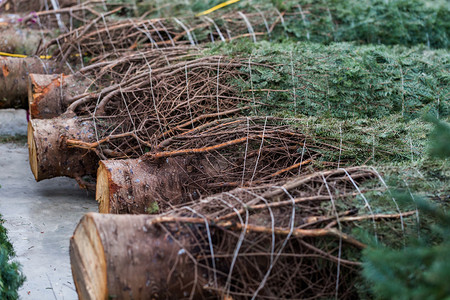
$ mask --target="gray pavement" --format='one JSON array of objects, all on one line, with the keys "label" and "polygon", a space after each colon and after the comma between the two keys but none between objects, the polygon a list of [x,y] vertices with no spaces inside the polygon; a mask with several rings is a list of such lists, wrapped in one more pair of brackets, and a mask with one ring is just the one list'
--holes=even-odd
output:
[{"label": "gray pavement", "polygon": [[27,124],[26,111],[23,109],[0,109],[0,136],[27,135]]},{"label": "gray pavement", "polygon": [[56,178],[36,183],[30,170],[26,145],[9,144],[0,144],[0,212],[6,221],[4,225],[9,231],[8,235],[14,246],[17,256],[16,260],[20,262],[27,279],[20,291],[20,299],[77,299],[71,273],[69,257],[69,240],[76,226],[82,215],[90,211],[97,211],[97,205],[92,194],[80,189],[75,181],[67,178]]}]

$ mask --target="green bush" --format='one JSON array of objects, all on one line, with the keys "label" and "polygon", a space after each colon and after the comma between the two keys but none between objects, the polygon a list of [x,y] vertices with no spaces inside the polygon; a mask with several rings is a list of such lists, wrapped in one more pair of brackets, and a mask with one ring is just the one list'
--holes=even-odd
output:
[{"label": "green bush", "polygon": [[17,299],[18,295],[17,291],[22,285],[25,279],[20,269],[20,265],[18,263],[10,261],[15,254],[12,246],[7,237],[7,233],[6,229],[2,225],[3,221],[0,214],[0,299],[9,300]]},{"label": "green bush", "polygon": [[[388,246],[380,245],[367,248],[363,253],[364,268],[363,275],[369,283],[370,290],[376,299],[450,299],[450,286],[448,282],[450,275],[450,262],[449,258],[450,248],[450,213],[445,210],[449,203],[448,192],[444,199],[440,198],[440,206],[419,196],[404,192],[394,196],[400,203],[413,204],[417,206],[421,214],[421,218],[432,224],[428,232],[413,240],[408,246],[401,249],[394,249]],[[448,123],[432,119],[436,129],[431,134],[430,152],[432,156],[446,160],[450,157],[450,149],[447,144],[450,139],[450,127]]]},{"label": "green bush", "polygon": [[432,231],[434,239],[424,238],[418,241],[415,246],[410,246],[400,250],[394,250],[388,247],[369,248],[363,252],[364,268],[363,275],[370,283],[371,289],[376,299],[450,299],[450,286],[448,282],[450,275],[450,260],[448,259],[450,251],[450,214],[442,212],[442,208],[420,198],[414,197],[423,217],[435,219],[437,223]]}]

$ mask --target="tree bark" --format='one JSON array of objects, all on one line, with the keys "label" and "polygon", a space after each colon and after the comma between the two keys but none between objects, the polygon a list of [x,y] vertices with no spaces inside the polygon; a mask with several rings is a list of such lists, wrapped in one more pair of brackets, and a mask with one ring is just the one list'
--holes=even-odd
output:
[{"label": "tree bark", "polygon": [[195,274],[195,266],[182,248],[189,248],[189,242],[187,238],[182,236],[177,238],[178,244],[161,227],[151,224],[152,216],[144,215],[109,215],[93,213],[88,213],[80,221],[70,241],[70,257],[73,277],[78,295],[81,300],[90,299],[187,299],[194,290],[193,299],[198,299],[201,294],[201,287],[207,282],[201,282],[205,277],[200,274]]},{"label": "tree bark", "polygon": [[42,34],[47,36],[49,31],[32,29],[11,24],[4,24],[0,23],[0,35],[3,39],[0,39],[0,51],[14,54],[33,55],[38,47],[40,43],[42,38]]},{"label": "tree bark", "polygon": [[56,117],[62,114],[73,101],[73,97],[85,93],[91,82],[90,80],[80,75],[72,75],[56,74],[52,75],[38,74],[30,74],[28,78],[28,96],[30,117],[33,119],[48,119]]},{"label": "tree bark", "polygon": [[29,58],[20,58],[0,57],[0,108],[28,108],[27,97],[27,76],[30,73],[47,74],[53,73],[58,70],[54,62],[31,57]]},{"label": "tree bark", "polygon": [[65,176],[77,179],[77,180],[83,188],[89,187],[83,177],[87,175],[95,176],[98,159],[94,152],[87,150],[76,148],[69,148],[64,141],[66,137],[92,139],[94,135],[92,123],[88,121],[80,122],[75,118],[65,118],[61,117],[47,120],[30,120],[28,127],[28,141],[30,166],[37,182],[38,181],[60,176]]},{"label": "tree bark", "polygon": [[156,162],[146,161],[139,159],[115,160],[106,160],[100,161],[97,173],[96,198],[99,203],[99,213],[128,214],[141,214],[150,213],[154,214],[166,211],[172,206],[181,204],[184,202],[198,198],[195,189],[185,184],[193,180],[190,164],[201,164],[200,159],[192,157],[176,157]]}]

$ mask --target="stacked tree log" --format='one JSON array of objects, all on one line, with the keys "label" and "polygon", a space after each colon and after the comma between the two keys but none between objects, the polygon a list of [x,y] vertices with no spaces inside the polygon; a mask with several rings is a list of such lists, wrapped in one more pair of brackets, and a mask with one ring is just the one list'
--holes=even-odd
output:
[{"label": "stacked tree log", "polygon": [[190,299],[243,299],[254,297],[294,298],[298,299],[328,297],[350,298],[356,296],[353,286],[356,272],[360,263],[354,260],[354,249],[364,249],[364,244],[345,233],[357,223],[369,223],[388,222],[400,231],[400,224],[414,222],[410,217],[416,212],[381,213],[374,214],[369,204],[367,211],[355,209],[354,196],[359,193],[355,187],[368,179],[377,177],[372,169],[355,167],[311,174],[274,185],[265,185],[249,188],[239,188],[229,192],[208,197],[170,209],[164,215],[156,216],[142,215],[136,216],[126,215],[88,214],[81,221],[76,229],[70,245],[71,261],[75,284],[81,299],[104,299],[110,297],[125,299],[145,298],[166,299],[171,298]]}]

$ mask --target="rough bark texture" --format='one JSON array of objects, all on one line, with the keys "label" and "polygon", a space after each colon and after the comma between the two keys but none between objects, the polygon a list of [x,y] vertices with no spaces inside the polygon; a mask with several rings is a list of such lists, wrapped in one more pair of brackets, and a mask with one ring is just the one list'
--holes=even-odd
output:
[{"label": "rough bark texture", "polygon": [[37,119],[47,119],[56,117],[62,114],[70,104],[75,96],[85,93],[91,82],[90,80],[80,75],[72,75],[56,74],[52,75],[36,74],[29,74],[28,96],[30,117]]},{"label": "rough bark texture", "polygon": [[66,137],[91,139],[94,135],[91,124],[88,121],[80,122],[74,118],[61,118],[63,117],[46,120],[30,120],[28,127],[28,136],[29,158],[31,169],[37,181],[60,176],[65,176],[77,179],[82,187],[87,187],[87,182],[83,181],[83,176],[90,175],[94,176],[96,171],[98,158],[93,152],[82,149],[68,148],[64,141]]},{"label": "rough bark texture", "polygon": [[42,60],[38,58],[20,58],[0,57],[0,108],[28,108],[27,97],[27,75],[30,73],[45,74],[49,74],[53,73],[57,70],[56,66],[53,62],[46,60]]},{"label": "rough bark texture", "polygon": [[116,160],[106,160],[100,161],[97,175],[96,198],[99,203],[99,211],[102,213],[129,214],[159,213],[173,205],[178,205],[185,201],[197,198],[195,190],[187,188],[185,184],[192,179],[192,174],[188,173],[191,168],[188,166],[193,163],[201,163],[194,158],[176,157],[178,158],[169,158],[158,162],[144,161],[140,159]]},{"label": "rough bark texture", "polygon": [[20,27],[7,23],[0,23],[0,36],[2,37],[0,40],[0,51],[9,53],[18,54],[30,55],[34,54],[36,50],[39,45],[43,34],[47,34],[46,30],[43,32],[40,30],[31,29],[24,27],[25,28]]},{"label": "rough bark texture", "polygon": [[202,284],[194,272],[195,268],[185,251],[180,251],[182,247],[189,247],[189,241],[181,236],[177,243],[161,228],[150,223],[153,217],[146,215],[110,215],[90,213],[83,217],[78,225],[70,242],[70,255],[73,277],[80,300],[91,299],[181,299],[189,297],[195,284],[194,300],[198,298]]}]

